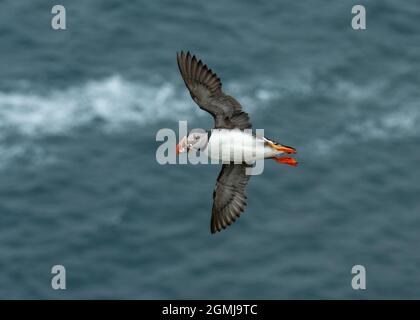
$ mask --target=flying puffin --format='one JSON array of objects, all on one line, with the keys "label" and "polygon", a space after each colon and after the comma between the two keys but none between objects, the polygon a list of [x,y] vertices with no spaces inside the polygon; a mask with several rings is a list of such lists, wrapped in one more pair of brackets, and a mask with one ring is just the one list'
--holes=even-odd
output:
[{"label": "flying puffin", "polygon": [[281,155],[297,153],[294,148],[279,144],[265,137],[258,137],[252,133],[250,120],[248,114],[242,110],[240,103],[235,99],[222,91],[222,85],[219,77],[201,61],[189,52],[185,54],[182,50],[177,56],[179,70],[192,98],[200,108],[208,112],[213,116],[215,123],[214,129],[206,132],[197,132],[193,130],[186,136],[182,138],[176,148],[176,154],[193,150],[203,152],[210,158],[224,161],[217,180],[213,195],[213,203],[210,230],[212,234],[224,229],[237,220],[246,207],[246,199],[245,188],[250,177],[246,172],[246,168],[251,166],[252,161],[271,158],[280,163],[297,166],[297,161],[293,158]]}]

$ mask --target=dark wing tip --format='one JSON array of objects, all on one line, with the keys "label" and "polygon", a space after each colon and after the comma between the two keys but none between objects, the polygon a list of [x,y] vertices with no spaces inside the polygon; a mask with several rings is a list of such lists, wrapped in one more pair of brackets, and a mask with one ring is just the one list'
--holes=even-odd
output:
[{"label": "dark wing tip", "polygon": [[218,232],[218,231],[212,223],[211,225],[211,234],[214,234]]},{"label": "dark wing tip", "polygon": [[183,50],[179,51],[176,52],[177,58],[178,63],[184,54]]},{"label": "dark wing tip", "polygon": [[193,83],[204,86],[208,90],[213,94],[218,93],[221,91],[222,84],[220,78],[205,64],[193,54],[189,51],[184,52],[183,50],[177,52],[177,60],[180,71],[185,83],[186,83],[189,90],[194,90],[192,86]]},{"label": "dark wing tip", "polygon": [[246,203],[247,202],[245,202],[242,207],[238,210],[227,212],[221,213],[215,214],[217,213],[212,213],[211,226],[211,234],[212,234],[223,231],[224,230],[230,226],[240,218],[241,214],[245,211]]},{"label": "dark wing tip", "polygon": [[193,99],[202,109],[207,111],[215,118],[215,128],[227,128],[231,129],[235,128],[244,129],[252,127],[248,114],[241,112],[242,106],[234,98],[223,93],[222,88],[222,82],[216,73],[189,51],[185,52],[182,50],[177,52],[177,61],[179,70],[183,80]]},{"label": "dark wing tip", "polygon": [[249,166],[245,164],[240,165],[231,163],[232,164],[224,164],[217,180],[214,192],[213,193],[213,204],[210,227],[211,234],[213,234],[227,228],[237,220],[245,210],[247,203],[247,198],[245,190],[247,184],[249,180],[250,176],[246,174],[246,168]]}]

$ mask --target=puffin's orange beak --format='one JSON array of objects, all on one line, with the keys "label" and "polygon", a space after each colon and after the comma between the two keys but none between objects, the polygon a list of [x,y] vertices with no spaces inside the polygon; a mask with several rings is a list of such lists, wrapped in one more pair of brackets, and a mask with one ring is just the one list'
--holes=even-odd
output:
[{"label": "puffin's orange beak", "polygon": [[176,155],[179,155],[180,151],[182,148],[182,146],[180,142],[176,147]]},{"label": "puffin's orange beak", "polygon": [[176,147],[176,155],[179,155],[179,153],[184,152],[186,141],[186,137],[183,137],[180,141]]}]

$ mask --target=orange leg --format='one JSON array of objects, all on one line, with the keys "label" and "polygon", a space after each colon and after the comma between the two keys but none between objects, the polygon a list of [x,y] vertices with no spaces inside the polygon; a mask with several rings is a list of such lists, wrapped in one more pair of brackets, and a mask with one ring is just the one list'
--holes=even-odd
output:
[{"label": "orange leg", "polygon": [[285,146],[271,143],[269,141],[269,145],[274,149],[277,150],[290,154],[294,154],[298,153],[295,151],[297,150],[292,147]]},{"label": "orange leg", "polygon": [[279,158],[273,157],[271,158],[276,161],[278,163],[282,163],[290,165],[295,167],[299,164],[298,163],[294,158],[288,157],[283,157]]}]

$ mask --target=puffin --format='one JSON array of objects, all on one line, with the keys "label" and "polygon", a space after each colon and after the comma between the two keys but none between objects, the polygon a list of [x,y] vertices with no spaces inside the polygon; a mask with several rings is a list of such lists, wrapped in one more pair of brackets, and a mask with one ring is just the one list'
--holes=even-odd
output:
[{"label": "puffin", "polygon": [[296,149],[289,146],[283,145],[265,137],[259,137],[252,133],[252,126],[249,115],[243,110],[241,104],[233,97],[223,92],[220,78],[198,58],[189,52],[177,52],[177,64],[183,80],[192,98],[199,107],[213,116],[214,120],[214,128],[207,131],[192,130],[185,136],[180,139],[176,147],[176,154],[178,155],[183,152],[203,152],[208,158],[222,161],[222,166],[213,193],[213,202],[210,226],[211,234],[224,230],[238,219],[246,208],[247,200],[245,189],[250,178],[247,169],[251,167],[256,160],[272,159],[277,162],[296,167],[299,162],[287,155],[296,153]]}]

